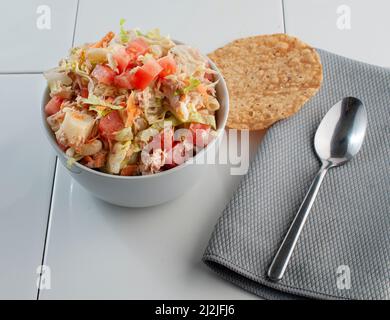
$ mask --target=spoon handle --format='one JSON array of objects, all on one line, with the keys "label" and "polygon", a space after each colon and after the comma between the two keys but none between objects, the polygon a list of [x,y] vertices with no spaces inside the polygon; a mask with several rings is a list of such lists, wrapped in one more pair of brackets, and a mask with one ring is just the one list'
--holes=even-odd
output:
[{"label": "spoon handle", "polygon": [[287,233],[268,270],[268,277],[273,281],[277,281],[281,280],[283,276],[299,237],[318,192],[323,179],[329,168],[329,164],[324,163],[314,179],[298,211]]}]

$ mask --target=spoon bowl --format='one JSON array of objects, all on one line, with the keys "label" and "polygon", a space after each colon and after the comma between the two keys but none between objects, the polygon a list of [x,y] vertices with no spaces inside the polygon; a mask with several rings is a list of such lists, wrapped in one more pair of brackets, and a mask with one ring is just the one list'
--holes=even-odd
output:
[{"label": "spoon bowl", "polygon": [[364,105],[359,99],[352,97],[347,97],[335,104],[327,113],[321,122],[316,132],[314,140],[315,151],[322,162],[328,162],[333,166],[341,165],[352,159],[359,151],[363,142],[367,125],[367,114]]},{"label": "spoon bowl", "polygon": [[291,225],[281,245],[272,262],[268,271],[268,277],[273,281],[278,281],[282,279],[290,259],[299,237],[323,180],[329,168],[342,165],[353,158],[359,151],[364,140],[367,126],[367,114],[364,105],[359,99],[352,97],[347,97],[335,104],[327,113],[321,122],[316,132],[314,140],[314,145],[317,156],[321,159],[322,165],[319,171],[315,177]]}]

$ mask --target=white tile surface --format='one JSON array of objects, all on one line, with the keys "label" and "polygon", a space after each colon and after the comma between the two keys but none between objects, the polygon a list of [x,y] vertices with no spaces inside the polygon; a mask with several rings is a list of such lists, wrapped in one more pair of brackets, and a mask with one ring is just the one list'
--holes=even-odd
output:
[{"label": "white tile surface", "polygon": [[[390,7],[390,1],[386,0],[318,0],[314,1],[310,0],[284,0],[286,32],[302,38],[305,41],[313,45],[335,53],[366,62],[383,66],[390,67],[390,43],[387,37],[387,31],[390,30],[390,21],[389,17]],[[350,9],[351,14],[350,25],[350,29],[339,29],[337,23],[338,19],[342,19],[344,8],[340,8],[340,13],[337,13],[338,8],[343,5],[347,5]]]},{"label": "white tile surface", "polygon": [[[56,181],[46,260],[52,271],[52,289],[41,293],[41,298],[160,298],[164,299],[177,298],[253,298],[253,296],[220,279],[203,266],[200,260],[215,222],[239,181],[239,177],[231,177],[227,166],[210,167],[208,175],[180,199],[159,207],[137,210],[114,207],[93,198],[73,181],[59,164]],[[1,168],[5,168],[0,184],[1,199],[0,204],[0,298],[34,299],[36,295],[36,269],[42,258],[55,158],[41,130],[38,110],[44,83],[40,75],[0,75],[0,108],[3,115],[17,115],[17,117],[0,117]],[[117,31],[120,18],[126,18],[128,27],[147,29],[158,27],[165,33],[208,52],[238,37],[264,33],[283,32],[281,1],[269,0],[223,0],[205,1],[175,0],[168,2],[147,0],[134,11],[135,0],[111,0],[108,6],[106,1],[81,0],[75,43],[80,43],[97,39],[109,29]],[[388,16],[390,2],[386,0],[284,0],[286,31],[318,47],[360,60],[389,67],[390,48],[385,32],[390,26]],[[71,45],[77,5],[77,0],[28,0],[13,0],[0,2],[1,21],[0,35],[3,44],[0,53],[0,73],[25,72],[40,72],[53,66],[65,55]],[[43,4],[50,6],[52,17],[51,31],[36,29],[37,7]],[[337,7],[347,4],[351,9],[351,30],[337,29]],[[253,134],[251,147],[253,152],[260,137]]]},{"label": "white tile surface", "polygon": [[173,202],[152,208],[140,209],[126,209],[110,205],[94,198],[71,179],[66,170],[59,163],[54,192],[53,210],[46,264],[50,266],[52,279],[52,290],[41,291],[40,299],[233,299],[254,298],[253,296],[220,279],[202,264],[201,258],[217,218],[232,194],[238,182],[238,177],[232,178],[226,171],[228,167],[211,168],[201,181],[180,198]]},{"label": "white tile surface", "polygon": [[49,208],[55,158],[43,134],[40,124],[40,102],[44,86],[44,82],[41,75],[0,75],[0,94],[1,98],[0,109],[0,148],[1,152],[0,163],[2,170],[0,182],[0,192],[1,196],[0,209],[0,299],[36,299],[37,293],[36,281],[37,277],[36,270],[41,263]]},{"label": "white tile surface", "polygon": [[[160,28],[162,34],[168,34],[174,39],[179,40],[200,49],[203,53],[207,53],[236,38],[264,33],[283,32],[283,21],[281,5],[281,1],[269,0],[196,0],[171,0],[167,1],[151,0],[144,0],[140,7],[135,0],[110,0],[110,5],[107,5],[106,1],[80,0],[79,12],[76,32],[75,43],[79,44],[96,40],[110,30],[115,32],[119,30],[119,19],[124,17],[127,21],[126,27],[131,28],[137,27],[144,31],[154,28]],[[99,13],[98,18],[94,24],[91,18],[94,12]]]},{"label": "white tile surface", "polygon": [[[27,0],[13,0],[11,1],[0,1],[0,11],[1,15],[0,26],[0,38],[2,42],[0,53],[0,73],[27,72],[41,72],[52,67],[56,66],[59,60],[71,47],[74,28],[77,4],[77,0]],[[44,5],[50,9],[51,17],[51,30],[46,29],[42,30],[37,27],[37,20],[44,12],[37,13],[38,7]]]},{"label": "white tile surface", "polygon": [[[221,279],[205,267],[200,260],[217,219],[230,198],[241,177],[231,176],[228,166],[211,166],[207,174],[182,197],[172,202],[158,207],[142,209],[125,209],[109,205],[92,197],[71,179],[64,168],[59,165],[56,176],[50,231],[46,260],[52,271],[52,289],[41,291],[41,299],[64,298],[88,298],[169,299],[180,298],[227,299],[254,298],[250,294]],[[207,52],[237,37],[264,33],[283,32],[281,2],[272,0],[262,1],[196,1],[196,9],[191,1],[170,1],[167,7],[167,2],[145,1],[135,12],[133,1],[112,1],[110,6],[87,0],[81,0],[80,5],[75,44],[96,39],[110,29],[117,30],[119,18],[127,18],[129,26],[136,26],[146,29],[158,26],[173,37],[194,45]],[[254,152],[260,138],[260,134],[253,134],[251,147]],[[87,18],[92,16],[100,18],[96,21]]]}]

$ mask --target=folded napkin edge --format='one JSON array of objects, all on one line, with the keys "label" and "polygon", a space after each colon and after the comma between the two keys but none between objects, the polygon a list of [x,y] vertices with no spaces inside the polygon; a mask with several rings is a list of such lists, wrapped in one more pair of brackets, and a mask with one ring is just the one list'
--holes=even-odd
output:
[{"label": "folded napkin edge", "polygon": [[[306,289],[298,288],[284,284],[278,283],[271,283],[268,279],[243,268],[240,266],[222,256],[215,254],[206,253],[202,259],[203,263],[221,277],[250,292],[267,300],[269,297],[263,293],[260,293],[253,288],[247,287],[243,285],[244,281],[247,280],[251,281],[273,290],[277,290],[280,295],[281,292],[294,295],[296,299],[309,298],[333,300],[350,300],[350,299],[318,292]],[[242,277],[241,281],[236,280],[234,276]],[[227,270],[222,272],[222,268]],[[229,279],[228,275],[232,275]]]}]

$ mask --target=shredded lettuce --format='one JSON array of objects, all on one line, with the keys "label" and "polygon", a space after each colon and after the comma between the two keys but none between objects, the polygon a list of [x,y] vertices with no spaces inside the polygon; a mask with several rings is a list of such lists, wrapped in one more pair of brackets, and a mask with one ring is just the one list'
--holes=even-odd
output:
[{"label": "shredded lettuce", "polygon": [[216,128],[216,124],[215,117],[212,115],[203,115],[198,112],[194,113],[190,113],[190,114],[188,122],[194,122],[209,125],[215,130]]},{"label": "shredded lettuce", "polygon": [[71,169],[75,162],[77,162],[77,160],[73,157],[69,157],[67,161],[66,165],[68,169]]},{"label": "shredded lettuce", "polygon": [[98,114],[98,118],[100,118],[104,117],[109,114],[112,110],[120,110],[124,108],[124,107],[111,104],[96,96],[90,93],[88,97],[89,98],[79,98],[79,102],[90,105],[89,108],[90,111],[94,111]]},{"label": "shredded lettuce", "polygon": [[141,131],[137,134],[137,139],[143,142],[148,143],[149,143],[150,139],[152,138],[160,132],[161,131],[153,127],[150,127],[146,129]]},{"label": "shredded lettuce", "polygon": [[126,159],[127,161],[126,160],[126,165],[128,165],[137,164],[138,160],[139,152],[140,151],[142,150],[136,151],[132,150],[132,152],[128,159]]},{"label": "shredded lettuce", "polygon": [[71,89],[70,85],[72,84],[72,80],[67,74],[67,72],[58,67],[45,72],[44,72],[43,76],[47,79],[49,88],[51,93],[55,94],[56,93],[63,92],[67,91],[71,96]]},{"label": "shredded lettuce", "polygon": [[72,60],[63,60],[62,62],[61,60],[60,68],[64,70],[70,72],[68,71],[73,72],[81,76],[83,76],[89,78],[89,74],[86,72],[80,69],[80,66],[78,61]]},{"label": "shredded lettuce", "polygon": [[97,105],[91,105],[89,108],[90,111],[94,111],[98,114],[98,118],[102,118],[109,114],[112,110],[112,109],[103,106]]},{"label": "shredded lettuce", "polygon": [[100,98],[90,93],[88,97],[89,98],[80,98],[79,101],[85,104],[100,106],[108,108],[115,110],[120,110],[124,108],[123,106],[119,106],[111,104]]},{"label": "shredded lettuce", "polygon": [[160,131],[166,127],[167,126],[175,127],[183,123],[183,122],[178,119],[173,115],[170,116],[164,119],[154,123],[151,127],[159,131]]},{"label": "shredded lettuce", "polygon": [[145,112],[145,117],[148,122],[150,125],[154,125],[156,123],[164,120],[166,112],[165,110],[161,110],[159,113],[155,113],[155,114],[148,112],[150,111]]},{"label": "shredded lettuce", "polygon": [[131,142],[129,141],[127,142],[116,142],[113,147],[112,151],[109,154],[107,160],[107,169],[109,173],[113,173],[118,174],[123,167],[124,167],[126,163],[125,162],[127,154],[131,146]]},{"label": "shredded lettuce", "polygon": [[183,88],[183,93],[186,94],[191,91],[195,89],[197,86],[201,84],[201,81],[198,79],[191,77],[189,81],[190,83],[187,87]]},{"label": "shredded lettuce", "polygon": [[214,129],[216,129],[216,123],[215,116],[213,115],[207,115],[199,113],[196,109],[192,104],[190,104],[188,105],[189,113],[189,117],[187,121],[185,122],[194,122],[209,125]]},{"label": "shredded lettuce", "polygon": [[190,77],[189,81],[189,85],[181,89],[176,90],[175,95],[178,95],[187,94],[197,88],[201,83],[202,82],[198,79],[193,77]]},{"label": "shredded lettuce", "polygon": [[170,116],[156,122],[148,128],[142,131],[141,131],[137,134],[137,138],[142,141],[148,143],[152,137],[153,137],[161,132],[164,128],[168,128],[177,126],[181,124],[183,124],[183,122],[178,119],[173,115]]},{"label": "shredded lettuce", "polygon": [[161,50],[163,55],[166,55],[171,48],[175,46],[174,42],[167,36],[166,37],[162,36],[161,37],[160,30],[158,29],[154,29],[144,34],[138,30],[135,30],[136,36],[141,37],[147,42],[150,46],[157,45],[159,46]]},{"label": "shredded lettuce", "polygon": [[72,90],[71,86],[66,86],[60,81],[52,81],[48,83],[49,85],[51,96],[55,96],[54,95],[67,99],[71,98],[73,94],[73,90]]},{"label": "shredded lettuce", "polygon": [[178,67],[178,73],[184,73],[189,76],[194,77],[201,79],[203,78],[207,64],[206,58],[202,55],[201,55],[199,51],[190,47],[186,45],[176,45],[169,50],[169,54],[172,54]]},{"label": "shredded lettuce", "polygon": [[80,69],[78,61],[62,60],[59,68],[64,71],[71,72],[72,72],[78,75],[87,79],[89,83],[88,86],[88,90],[91,94],[94,88],[94,83],[92,79],[87,72],[84,71]]},{"label": "shredded lettuce", "polygon": [[127,31],[125,30],[124,25],[126,21],[127,20],[123,19],[124,18],[120,19],[120,34],[119,32],[120,39],[122,43],[127,43],[129,40],[129,35]]},{"label": "shredded lettuce", "polygon": [[116,140],[120,142],[124,142],[132,140],[133,138],[132,128],[130,127],[126,127],[116,133],[115,138]]},{"label": "shredded lettuce", "polygon": [[156,97],[155,100],[156,104],[160,107],[162,106],[163,98],[159,97]]},{"label": "shredded lettuce", "polygon": [[136,29],[135,28],[135,32],[136,36],[142,37],[140,36],[145,36],[140,30]]},{"label": "shredded lettuce", "polygon": [[86,51],[86,56],[88,60],[90,63],[95,65],[97,64],[101,64],[106,62],[108,58],[107,56],[109,52],[107,48],[91,48]]},{"label": "shredded lettuce", "polygon": [[156,29],[153,29],[147,32],[145,36],[146,37],[150,39],[157,39],[157,40],[162,38],[161,33],[160,35],[160,30],[158,28],[154,28]]},{"label": "shredded lettuce", "polygon": [[49,84],[53,82],[55,82],[53,83],[59,82],[65,85],[71,85],[72,83],[72,79],[68,76],[66,72],[64,72],[61,68],[57,67],[58,68],[54,68],[43,73],[44,76],[49,83]]},{"label": "shredded lettuce", "polygon": [[55,80],[57,81],[48,81],[49,89],[50,87],[50,92],[56,92],[60,90],[62,85],[61,81]]}]

